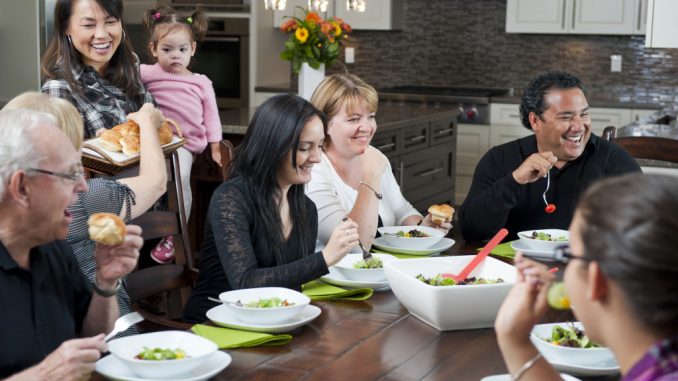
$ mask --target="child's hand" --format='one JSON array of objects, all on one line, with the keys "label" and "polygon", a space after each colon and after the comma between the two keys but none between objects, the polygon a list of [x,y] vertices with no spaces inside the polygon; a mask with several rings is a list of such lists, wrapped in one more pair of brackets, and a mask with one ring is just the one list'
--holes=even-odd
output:
[{"label": "child's hand", "polygon": [[209,144],[210,146],[211,154],[212,158],[216,164],[220,167],[221,167],[221,154],[220,149],[219,142],[214,142]]}]

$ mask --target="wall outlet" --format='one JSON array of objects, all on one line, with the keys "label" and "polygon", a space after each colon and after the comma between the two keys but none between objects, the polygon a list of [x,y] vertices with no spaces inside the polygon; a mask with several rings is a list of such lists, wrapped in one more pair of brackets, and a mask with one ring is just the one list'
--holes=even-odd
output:
[{"label": "wall outlet", "polygon": [[610,56],[611,62],[611,66],[610,68],[611,72],[621,72],[622,70],[622,56],[620,55],[612,55]]},{"label": "wall outlet", "polygon": [[344,52],[345,56],[345,63],[349,64],[353,64],[355,61],[355,51],[353,47],[346,47]]}]

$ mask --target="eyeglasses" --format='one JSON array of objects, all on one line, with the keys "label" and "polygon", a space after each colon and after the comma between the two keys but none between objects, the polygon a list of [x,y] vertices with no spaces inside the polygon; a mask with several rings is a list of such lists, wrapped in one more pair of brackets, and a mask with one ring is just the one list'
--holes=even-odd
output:
[{"label": "eyeglasses", "polygon": [[69,180],[73,182],[76,182],[84,178],[85,173],[82,168],[78,168],[73,174],[69,174],[65,173],[52,171],[36,168],[28,168],[27,171],[41,173]]},{"label": "eyeglasses", "polygon": [[563,264],[567,264],[571,259],[576,259],[588,262],[592,261],[591,259],[579,256],[572,255],[571,249],[569,245],[560,245],[555,248],[553,254],[552,259]]}]

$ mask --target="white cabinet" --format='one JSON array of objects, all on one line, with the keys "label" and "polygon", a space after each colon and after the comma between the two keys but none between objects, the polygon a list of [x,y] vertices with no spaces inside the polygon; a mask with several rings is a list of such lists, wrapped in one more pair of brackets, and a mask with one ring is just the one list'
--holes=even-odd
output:
[{"label": "white cabinet", "polygon": [[608,108],[593,107],[589,109],[589,114],[591,122],[591,131],[596,135],[600,137],[607,126],[614,126],[618,128],[628,124],[632,122],[632,109]]},{"label": "white cabinet", "polygon": [[345,0],[335,0],[335,15],[341,18],[350,25],[354,30],[397,30],[403,28],[404,16],[404,9],[403,0],[389,0],[367,1],[365,12],[347,11]]},{"label": "white cabinet", "polygon": [[642,17],[646,0],[507,0],[506,32],[511,33],[606,34],[628,35],[635,34],[642,34]]},{"label": "white cabinet", "polygon": [[533,134],[533,131],[524,127],[521,122],[518,104],[503,104],[495,103],[491,105],[490,118],[491,129],[490,134],[490,145],[491,147],[511,141]]},{"label": "white cabinet", "polygon": [[662,48],[678,48],[678,1],[674,0],[649,0],[647,7],[647,29],[645,47]]},{"label": "white cabinet", "polygon": [[470,188],[474,172],[478,162],[482,157],[490,148],[490,126],[486,125],[458,124],[458,129],[457,140],[455,186],[455,204],[459,205],[463,202]]}]

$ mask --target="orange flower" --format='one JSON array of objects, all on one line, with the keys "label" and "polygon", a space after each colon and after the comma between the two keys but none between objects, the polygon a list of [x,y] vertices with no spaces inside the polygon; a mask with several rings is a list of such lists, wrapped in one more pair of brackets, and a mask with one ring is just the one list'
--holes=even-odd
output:
[{"label": "orange flower", "polygon": [[328,36],[329,36],[329,33],[332,28],[332,26],[330,23],[326,22],[322,22],[320,25],[320,29],[322,33]]},{"label": "orange flower", "polygon": [[318,14],[314,12],[308,12],[306,16],[306,21],[310,23],[311,24],[316,24],[321,22],[322,20]]},{"label": "orange flower", "polygon": [[307,38],[308,38],[309,34],[308,30],[306,28],[300,27],[302,28],[298,28],[295,32],[295,36],[297,40],[301,43],[302,43],[306,42]]},{"label": "orange flower", "polygon": [[288,32],[297,28],[297,25],[296,20],[292,19],[290,19],[286,21],[280,26],[280,30],[283,32]]}]

